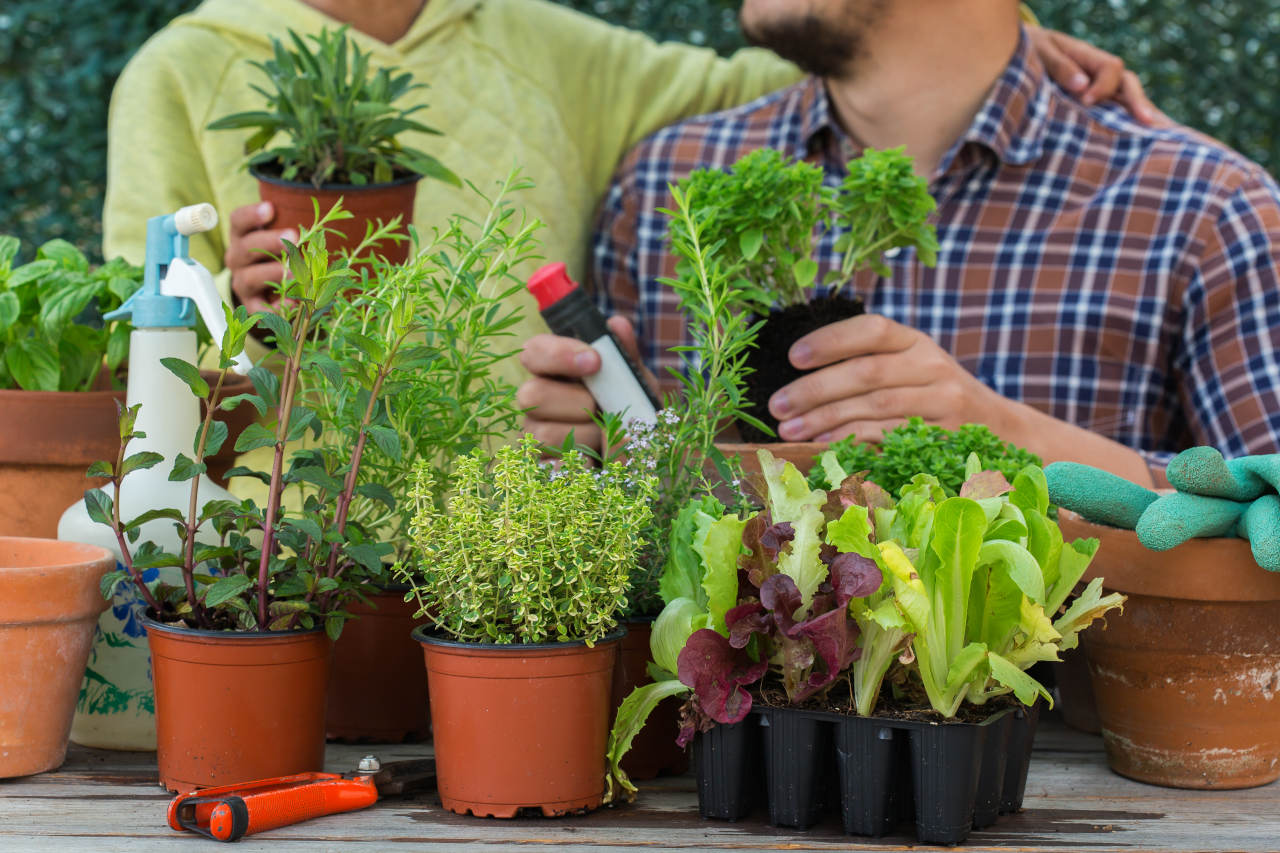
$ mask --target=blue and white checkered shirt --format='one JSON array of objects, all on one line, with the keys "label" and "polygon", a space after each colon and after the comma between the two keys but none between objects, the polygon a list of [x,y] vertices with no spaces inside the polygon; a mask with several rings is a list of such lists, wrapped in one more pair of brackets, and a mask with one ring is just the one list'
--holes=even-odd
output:
[{"label": "blue and white checkered shirt", "polygon": [[[936,268],[925,268],[909,249],[889,259],[890,278],[860,272],[852,287],[871,311],[927,333],[976,377],[1002,395],[1135,448],[1158,462],[1195,443],[1214,445],[1229,456],[1280,451],[1280,190],[1265,170],[1222,145],[1187,128],[1151,129],[1137,125],[1116,105],[1084,107],[1049,81],[1025,37],[967,131],[943,158],[931,179],[940,249]],[[674,206],[667,186],[702,167],[726,168],[754,149],[767,146],[823,166],[829,186],[840,183],[846,163],[861,147],[838,127],[821,80],[812,78],[741,107],[672,125],[645,140],[625,158],[603,203],[593,247],[593,288],[603,309],[634,321],[646,361],[672,391],[677,387],[664,368],[680,365],[670,347],[689,342],[676,296],[657,280],[675,274],[660,208]],[[817,248],[818,281],[840,261],[828,232]]]}]

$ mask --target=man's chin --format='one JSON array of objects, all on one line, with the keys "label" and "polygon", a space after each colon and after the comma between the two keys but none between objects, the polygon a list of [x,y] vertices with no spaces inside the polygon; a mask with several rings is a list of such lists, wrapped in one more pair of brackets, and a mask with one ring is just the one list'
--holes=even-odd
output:
[{"label": "man's chin", "polygon": [[849,20],[831,21],[822,19],[811,10],[773,11],[758,10],[746,2],[740,13],[740,23],[743,34],[752,45],[768,49],[807,72],[822,77],[837,76],[848,72],[858,53],[862,30]]}]

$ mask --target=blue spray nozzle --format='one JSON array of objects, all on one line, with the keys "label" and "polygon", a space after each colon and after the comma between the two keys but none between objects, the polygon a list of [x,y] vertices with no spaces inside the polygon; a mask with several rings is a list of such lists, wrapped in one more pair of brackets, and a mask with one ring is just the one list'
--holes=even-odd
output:
[{"label": "blue spray nozzle", "polygon": [[195,325],[196,307],[190,298],[162,293],[162,284],[171,266],[176,262],[194,263],[189,257],[189,235],[210,230],[216,226],[218,219],[214,206],[207,204],[189,205],[171,214],[148,219],[143,285],[117,310],[105,315],[106,320],[129,319],[135,328],[160,328],[191,327]]}]

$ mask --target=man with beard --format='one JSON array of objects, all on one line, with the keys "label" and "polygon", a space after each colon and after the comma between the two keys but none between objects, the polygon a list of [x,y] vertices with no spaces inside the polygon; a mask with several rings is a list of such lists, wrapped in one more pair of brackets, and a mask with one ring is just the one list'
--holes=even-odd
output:
[{"label": "man with beard", "polygon": [[[851,285],[869,313],[809,333],[776,356],[809,373],[779,390],[768,401],[783,440],[879,439],[883,430],[915,415],[950,428],[977,422],[1046,459],[1086,462],[1141,483],[1150,483],[1150,466],[1193,444],[1211,444],[1228,455],[1275,452],[1280,442],[1280,286],[1280,195],[1266,171],[1218,143],[1184,127],[1143,128],[1114,106],[1075,102],[1048,79],[1009,0],[745,0],[741,23],[753,41],[804,67],[813,76],[749,105],[672,125],[641,143],[622,164],[603,205],[594,243],[594,286],[619,338],[636,340],[645,363],[673,389],[667,369],[679,363],[671,347],[689,342],[674,294],[658,280],[674,275],[675,262],[664,241],[666,218],[656,210],[673,204],[667,187],[700,167],[727,168],[751,150],[767,146],[820,165],[834,187],[860,149],[904,146],[936,200],[940,251],[936,268],[926,268],[909,249],[886,259],[893,275],[860,274]],[[522,360],[536,376],[520,389],[529,431],[551,444],[571,430],[587,441],[597,438],[588,422],[591,400],[576,379],[597,369],[593,354],[577,342],[542,335],[528,342]],[[829,232],[817,246],[818,282],[840,261]]]}]

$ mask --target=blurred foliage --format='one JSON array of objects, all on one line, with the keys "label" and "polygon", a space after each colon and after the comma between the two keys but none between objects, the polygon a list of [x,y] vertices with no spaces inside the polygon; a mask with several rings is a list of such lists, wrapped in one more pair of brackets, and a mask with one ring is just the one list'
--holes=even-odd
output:
[{"label": "blurred foliage", "polygon": [[[1,0],[0,5],[0,161],[8,167],[0,171],[0,232],[20,235],[28,259],[36,245],[55,237],[67,238],[92,255],[97,254],[104,173],[106,108],[111,87],[124,62],[149,34],[174,15],[193,7],[195,0]],[[1156,103],[1174,118],[1212,134],[1270,168],[1280,165],[1280,99],[1273,84],[1280,61],[1280,0],[1033,0],[1032,6],[1043,22],[1122,56],[1139,74]],[[565,5],[667,39],[678,39],[728,52],[742,44],[736,25],[737,0],[558,0]]]}]

